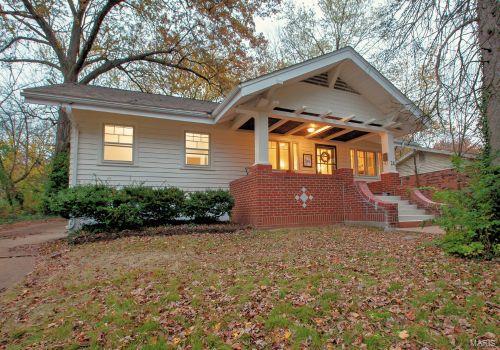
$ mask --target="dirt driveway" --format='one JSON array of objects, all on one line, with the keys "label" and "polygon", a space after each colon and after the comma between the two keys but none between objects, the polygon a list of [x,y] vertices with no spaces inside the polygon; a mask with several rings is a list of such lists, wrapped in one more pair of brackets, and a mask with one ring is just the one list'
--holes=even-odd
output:
[{"label": "dirt driveway", "polygon": [[22,223],[0,226],[0,293],[8,287],[18,282],[27,274],[33,270],[39,245],[45,242],[65,237],[67,220],[62,219],[50,219],[48,220]]}]

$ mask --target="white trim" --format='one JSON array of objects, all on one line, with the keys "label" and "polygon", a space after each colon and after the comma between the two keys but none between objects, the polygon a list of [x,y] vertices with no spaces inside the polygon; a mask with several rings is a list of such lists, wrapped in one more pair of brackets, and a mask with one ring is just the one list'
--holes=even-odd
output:
[{"label": "white trim", "polygon": [[215,124],[209,113],[176,109],[147,106],[133,105],[131,104],[80,98],[48,94],[28,92],[21,93],[27,103],[58,106],[70,104],[73,109],[88,110],[128,115],[148,117],[161,119],[183,121],[208,124]]},{"label": "white trim", "polygon": [[[210,170],[212,167],[212,136],[209,132],[190,129],[184,129],[183,146],[183,152],[181,152],[182,158],[182,164],[181,169],[202,170]],[[209,139],[208,152],[208,165],[194,165],[186,163],[186,134],[189,133],[204,135],[208,135]]]},{"label": "white trim", "polygon": [[[137,129],[135,123],[130,123],[110,122],[104,121],[100,123],[101,129],[101,136],[100,159],[100,165],[114,165],[131,166],[136,165],[137,157],[136,148],[137,150],[136,144],[137,140],[136,131]],[[105,130],[105,126],[108,125],[127,127],[133,127],[132,154],[132,161],[128,161],[106,160],[104,159],[104,155],[105,137],[104,138]]]},{"label": "white trim", "polygon": [[281,84],[303,78],[306,76],[312,76],[324,70],[333,68],[337,64],[345,60],[350,60],[359,67],[409,111],[418,118],[424,113],[388,80],[351,47],[346,47],[325,55],[320,56],[256,78],[238,85],[211,114],[215,119],[216,123],[224,117],[228,111],[240,101],[244,97],[259,93],[277,84]]}]

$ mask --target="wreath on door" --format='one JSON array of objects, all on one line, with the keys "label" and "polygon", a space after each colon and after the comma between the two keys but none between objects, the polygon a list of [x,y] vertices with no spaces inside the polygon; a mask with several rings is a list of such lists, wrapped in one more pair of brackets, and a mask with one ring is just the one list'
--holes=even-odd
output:
[{"label": "wreath on door", "polygon": [[323,163],[329,163],[329,162],[331,158],[330,154],[328,153],[330,152],[324,151],[320,154],[320,158]]}]

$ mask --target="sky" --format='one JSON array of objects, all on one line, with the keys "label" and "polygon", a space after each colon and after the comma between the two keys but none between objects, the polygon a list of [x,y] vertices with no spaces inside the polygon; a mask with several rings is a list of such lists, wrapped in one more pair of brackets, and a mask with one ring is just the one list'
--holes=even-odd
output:
[{"label": "sky", "polygon": [[[266,39],[271,40],[277,37],[277,33],[279,28],[284,22],[279,19],[279,15],[272,16],[274,17],[264,19],[259,17],[255,20],[257,32],[261,32],[265,35]],[[303,5],[310,8],[317,8],[317,1],[313,0],[290,0],[294,5],[299,6]]]}]

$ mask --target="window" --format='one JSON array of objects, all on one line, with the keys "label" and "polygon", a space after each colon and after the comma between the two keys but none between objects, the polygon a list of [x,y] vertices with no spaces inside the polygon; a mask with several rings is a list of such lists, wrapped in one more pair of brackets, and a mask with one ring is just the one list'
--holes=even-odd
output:
[{"label": "window", "polygon": [[350,149],[350,165],[356,175],[361,176],[375,176],[380,172],[381,160],[381,154],[375,152],[358,150]]},{"label": "window", "polygon": [[269,141],[268,147],[269,157],[269,161],[272,166],[272,169],[279,170],[290,170],[290,144],[287,142]]},{"label": "window", "polygon": [[336,146],[316,145],[316,158],[317,174],[323,174],[332,175],[337,168],[336,161]]},{"label": "window", "polygon": [[210,145],[210,138],[209,134],[199,133],[186,132],[185,137],[185,164],[195,166],[208,166],[210,161],[209,157]]},{"label": "window", "polygon": [[293,169],[294,171],[298,171],[299,169],[299,159],[298,144],[294,142],[295,143],[292,143],[293,164]]},{"label": "window", "polygon": [[109,124],[104,125],[103,161],[133,162],[134,127],[129,126],[125,126]]}]

